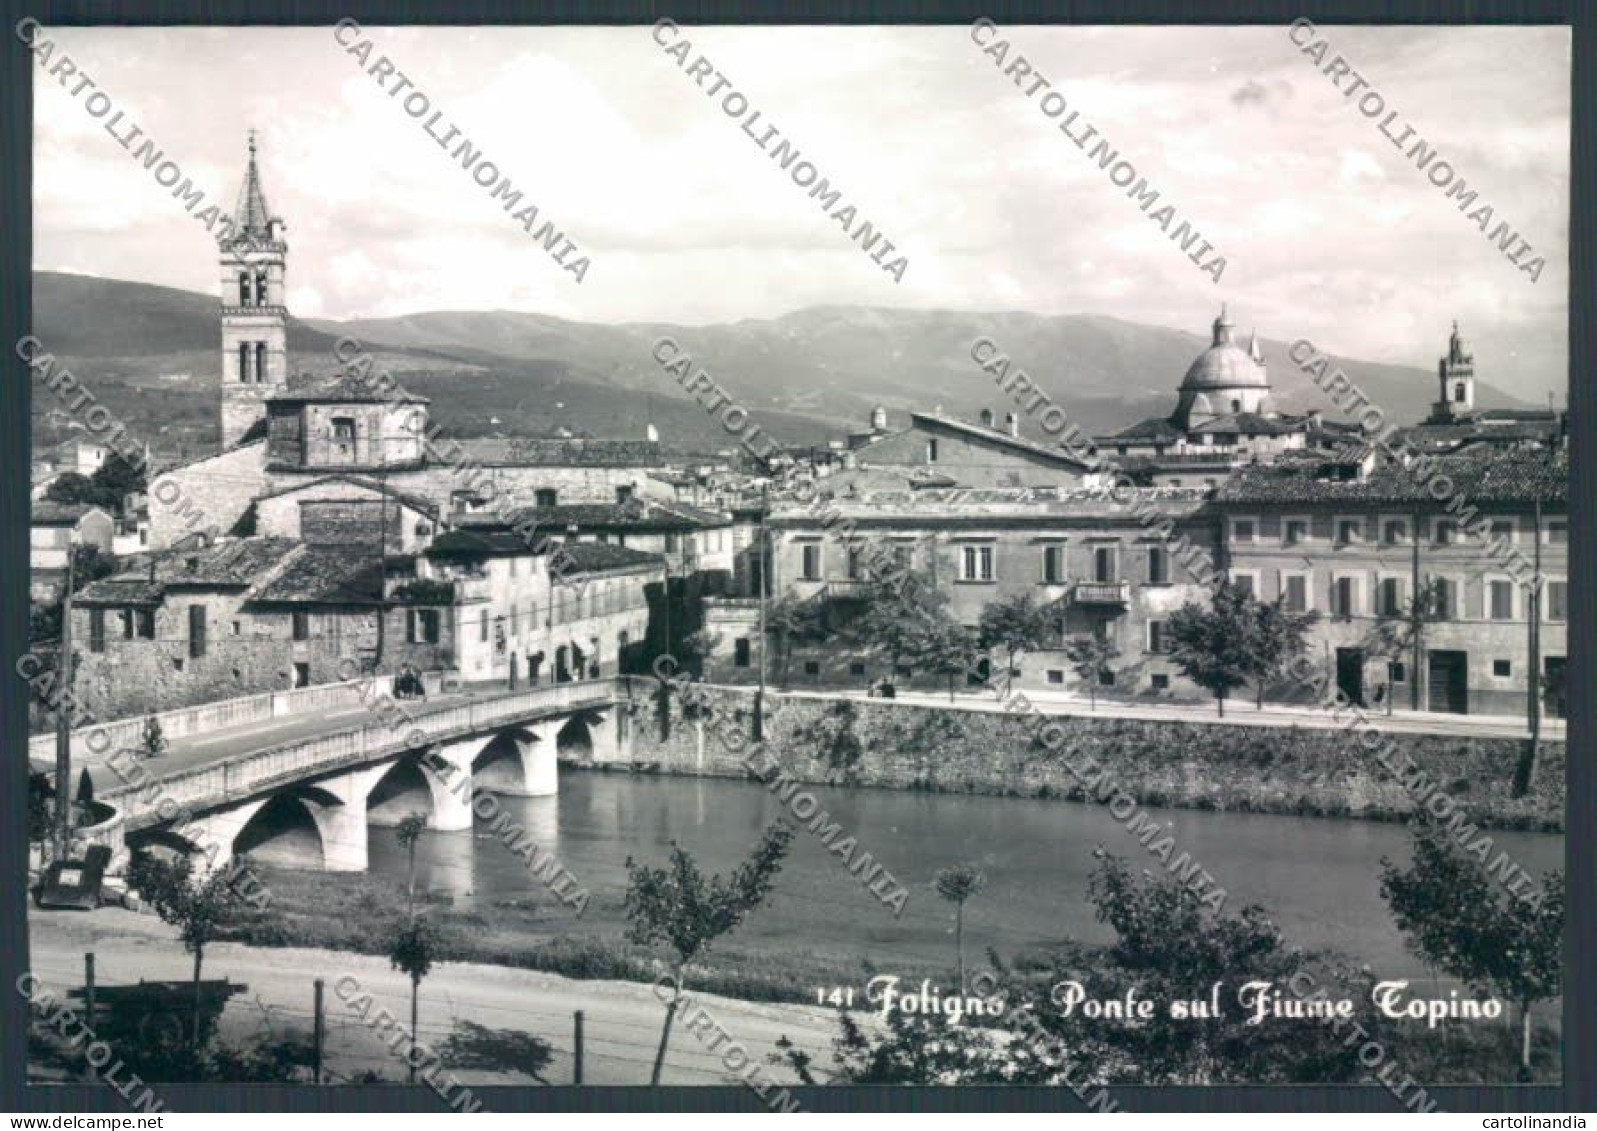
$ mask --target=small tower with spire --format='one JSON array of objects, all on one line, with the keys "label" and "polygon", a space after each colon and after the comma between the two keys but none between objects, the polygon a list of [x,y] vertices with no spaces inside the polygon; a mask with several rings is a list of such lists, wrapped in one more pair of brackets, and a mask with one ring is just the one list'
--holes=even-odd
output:
[{"label": "small tower with spire", "polygon": [[1444,423],[1465,420],[1473,415],[1475,394],[1473,355],[1465,351],[1456,319],[1452,327],[1447,354],[1439,360],[1438,371],[1440,398],[1433,406],[1430,423]]},{"label": "small tower with spire", "polygon": [[287,249],[281,220],[272,214],[266,202],[257,165],[255,131],[249,131],[247,166],[230,228],[219,239],[221,278],[221,378],[222,394],[221,429],[223,449],[236,445],[265,415],[265,399],[286,387],[288,364],[286,345],[285,266]]}]

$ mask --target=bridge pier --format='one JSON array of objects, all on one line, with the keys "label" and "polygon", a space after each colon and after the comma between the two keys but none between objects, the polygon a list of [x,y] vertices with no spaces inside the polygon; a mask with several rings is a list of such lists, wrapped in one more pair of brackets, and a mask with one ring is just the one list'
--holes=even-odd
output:
[{"label": "bridge pier", "polygon": [[387,765],[356,771],[318,783],[317,796],[304,798],[304,802],[315,822],[321,838],[324,870],[332,872],[364,872],[368,866],[368,797],[376,783],[388,770]]},{"label": "bridge pier", "polygon": [[434,817],[429,826],[437,831],[469,831],[473,828],[472,796],[472,768],[475,757],[491,739],[479,736],[438,745],[430,749],[420,764],[430,786],[434,807]]},{"label": "bridge pier", "polygon": [[618,706],[606,709],[601,715],[588,715],[587,720],[592,760],[596,763],[601,763],[626,760],[625,751],[628,736],[626,712]]},{"label": "bridge pier", "polygon": [[211,812],[189,823],[172,827],[172,833],[193,845],[195,850],[190,856],[196,877],[207,875],[214,869],[227,865],[234,858],[234,840],[249,822],[270,799],[264,797],[244,803],[236,808]]},{"label": "bridge pier", "polygon": [[511,781],[500,780],[484,787],[505,795],[533,797],[550,796],[558,794],[558,727],[550,723],[537,731],[515,736],[516,757]]}]

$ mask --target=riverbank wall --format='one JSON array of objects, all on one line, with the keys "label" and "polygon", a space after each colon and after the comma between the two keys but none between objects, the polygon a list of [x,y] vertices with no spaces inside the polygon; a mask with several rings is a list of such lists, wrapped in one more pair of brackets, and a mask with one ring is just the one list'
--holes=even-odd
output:
[{"label": "riverbank wall", "polygon": [[[1347,730],[1051,715],[1067,734],[1065,745],[1053,751],[1032,738],[1037,726],[1023,717],[958,703],[944,707],[875,700],[828,699],[767,693],[764,715],[764,750],[792,778],[806,782],[910,790],[1083,800],[1083,786],[1066,763],[1081,766],[1087,757],[1109,768],[1112,779],[1146,806],[1398,820],[1414,813],[1415,797]],[[1522,739],[1393,732],[1395,747],[1480,825],[1559,832],[1564,823],[1566,743],[1543,741],[1528,795],[1512,797],[1514,775],[1527,743]],[[663,707],[657,682],[637,680],[629,753],[579,764],[644,772],[747,778],[743,752],[722,736],[733,734],[752,741],[754,692],[732,687],[695,688],[698,706],[673,693]]]}]

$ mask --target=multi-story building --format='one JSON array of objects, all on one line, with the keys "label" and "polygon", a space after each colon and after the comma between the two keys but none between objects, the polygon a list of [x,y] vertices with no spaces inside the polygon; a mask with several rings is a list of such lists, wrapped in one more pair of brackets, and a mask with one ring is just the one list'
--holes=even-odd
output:
[{"label": "multi-story building", "polygon": [[[1011,412],[1000,427],[992,410],[983,410],[977,422],[962,421],[944,414],[940,408],[930,413],[911,412],[909,427],[896,431],[888,430],[885,409],[873,410],[871,431],[849,436],[849,449],[839,457],[843,469],[883,469],[894,471],[925,487],[948,484],[976,488],[1016,488],[1049,487],[1072,489],[1091,481],[1091,470],[1085,462],[1060,447],[1036,442],[1021,436],[1017,415]],[[847,477],[847,470],[835,473]]]},{"label": "multi-story building", "polygon": [[[841,624],[869,581],[866,547],[892,546],[897,561],[948,595],[953,617],[974,629],[987,605],[1020,594],[1031,594],[1055,616],[1054,646],[1019,658],[1017,685],[1068,688],[1081,684],[1061,651],[1066,638],[1091,634],[1113,641],[1121,656],[1097,682],[1133,694],[1158,697],[1190,689],[1166,659],[1165,619],[1177,608],[1205,593],[1196,576],[1213,567],[1214,525],[1204,512],[1203,491],[1146,489],[1109,496],[1099,491],[908,491],[831,499],[825,509],[775,502],[769,517],[772,594],[825,602],[834,609],[833,625]],[[757,608],[750,600],[710,601],[706,626],[721,637],[711,667],[715,678],[749,680],[758,661]],[[938,677],[916,672],[912,661],[893,674],[849,648],[829,645],[796,649],[788,676],[796,682],[862,682],[891,674],[902,681],[936,683]],[[1159,520],[1169,520],[1172,534],[1166,537]]]},{"label": "multi-story building", "polygon": [[505,680],[512,686],[598,677],[641,667],[637,659],[649,632],[651,599],[665,585],[666,564],[659,555],[624,546],[595,542],[547,543],[535,551],[524,537],[506,528],[467,528],[448,532],[436,539],[419,560],[414,591],[421,595],[429,585],[438,589],[428,598],[442,603],[449,637],[456,642],[455,669],[467,681]]},{"label": "multi-story building", "polygon": [[37,604],[54,601],[64,586],[68,563],[74,546],[92,546],[107,554],[112,551],[115,534],[115,521],[102,508],[81,504],[62,504],[46,501],[33,503],[30,530],[30,599]]},{"label": "multi-story building", "polygon": [[[1265,601],[1281,598],[1289,609],[1320,613],[1312,644],[1344,694],[1357,703],[1474,714],[1526,714],[1530,667],[1558,696],[1567,656],[1568,578],[1567,452],[1479,445],[1453,455],[1430,457],[1418,465],[1389,462],[1351,479],[1309,460],[1245,469],[1214,496],[1228,574]],[[1524,581],[1538,574],[1546,580],[1539,592]],[[1392,647],[1392,638],[1411,640],[1406,647]]]}]

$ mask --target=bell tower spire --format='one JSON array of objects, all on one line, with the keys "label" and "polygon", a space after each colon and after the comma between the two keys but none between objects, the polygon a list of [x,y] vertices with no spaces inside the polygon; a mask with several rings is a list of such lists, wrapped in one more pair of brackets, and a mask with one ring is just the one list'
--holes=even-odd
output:
[{"label": "bell tower spire", "polygon": [[269,210],[257,163],[257,137],[253,128],[247,136],[248,159],[231,226],[219,240],[221,276],[222,384],[221,436],[224,449],[238,444],[266,414],[265,401],[287,384],[286,315],[284,292],[287,246],[283,239],[284,223]]}]

